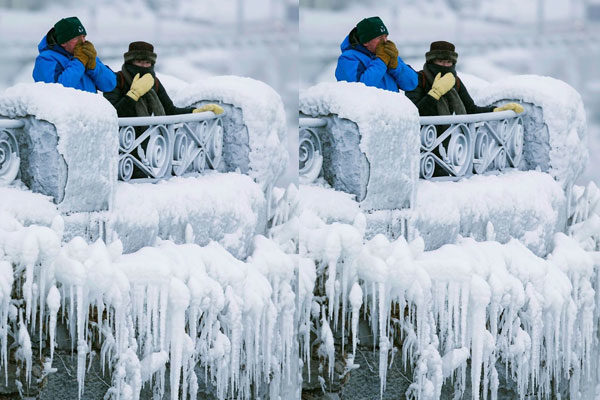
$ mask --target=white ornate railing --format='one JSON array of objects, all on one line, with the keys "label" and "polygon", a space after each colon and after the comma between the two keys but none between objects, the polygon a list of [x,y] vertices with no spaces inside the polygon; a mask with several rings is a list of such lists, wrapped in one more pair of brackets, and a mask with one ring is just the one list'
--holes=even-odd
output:
[{"label": "white ornate railing", "polygon": [[[429,179],[439,176],[445,176],[445,179],[459,179],[474,173],[481,174],[487,171],[495,170],[502,171],[508,166],[517,168],[522,157],[524,133],[522,119],[522,114],[517,114],[513,111],[502,111],[502,112],[462,115],[419,117],[421,126],[420,135],[421,143],[420,166],[420,178]],[[441,127],[442,133],[437,132]]]},{"label": "white ornate railing", "polygon": [[[133,178],[148,178],[159,179],[174,175],[178,176],[188,172],[202,172],[207,168],[216,169],[221,161],[223,141],[223,129],[221,119],[225,114],[216,115],[210,111],[200,113],[163,116],[119,118],[119,153],[118,176],[120,180],[128,181]],[[138,174],[133,174],[137,168]],[[143,132],[140,127],[144,127]]]},{"label": "white ornate railing", "polygon": [[306,184],[314,181],[318,176],[322,167],[323,155],[321,142],[315,128],[322,128],[327,126],[327,120],[319,118],[308,118],[300,117],[299,122],[299,179],[301,183]]},{"label": "white ornate railing", "polygon": [[19,146],[15,135],[12,130],[24,127],[24,122],[20,120],[0,119],[0,186],[7,185],[11,183],[17,176],[20,167]]}]

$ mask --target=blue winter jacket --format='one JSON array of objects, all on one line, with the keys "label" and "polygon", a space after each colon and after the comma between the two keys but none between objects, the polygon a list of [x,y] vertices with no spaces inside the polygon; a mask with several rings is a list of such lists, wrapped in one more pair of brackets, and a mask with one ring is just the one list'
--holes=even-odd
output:
[{"label": "blue winter jacket", "polygon": [[112,91],[116,85],[116,76],[114,72],[100,61],[98,57],[96,59],[96,66],[93,70],[87,69],[80,61],[58,44],[54,43],[52,39],[48,40],[48,34],[41,41],[38,46],[39,54],[36,59],[33,74],[33,78],[36,82],[59,83],[66,87],[69,87],[95,93],[99,90],[106,92]]},{"label": "blue winter jacket", "polygon": [[413,90],[417,87],[418,81],[418,74],[408,65],[404,63],[402,59],[398,56],[398,67],[394,69],[388,68],[384,62],[360,43],[351,44],[349,34],[340,45],[342,53],[338,59],[335,74],[337,81],[362,82],[366,85],[396,92],[400,89],[407,91]]}]

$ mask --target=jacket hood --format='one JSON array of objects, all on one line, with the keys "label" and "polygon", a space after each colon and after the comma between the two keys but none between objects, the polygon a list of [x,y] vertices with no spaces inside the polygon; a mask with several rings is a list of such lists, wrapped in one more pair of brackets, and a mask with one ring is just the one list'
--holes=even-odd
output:
[{"label": "jacket hood", "polygon": [[57,52],[71,58],[72,55],[59,45],[57,44],[53,27],[41,40],[38,45],[38,50],[41,54],[43,51],[50,50]]},{"label": "jacket hood", "polygon": [[342,42],[340,46],[341,51],[343,52],[347,50],[355,50],[365,54],[370,57],[374,56],[370,51],[359,42],[356,31],[356,27],[351,30],[351,31],[345,38]]}]

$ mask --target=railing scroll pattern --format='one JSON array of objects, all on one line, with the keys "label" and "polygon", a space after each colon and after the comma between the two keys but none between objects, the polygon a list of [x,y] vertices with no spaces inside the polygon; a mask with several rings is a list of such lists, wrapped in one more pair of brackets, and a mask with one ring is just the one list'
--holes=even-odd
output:
[{"label": "railing scroll pattern", "polygon": [[326,127],[327,123],[326,119],[314,118],[299,118],[299,125],[300,129],[299,136],[299,179],[301,183],[306,184],[313,182],[319,175],[322,167],[323,159],[322,145],[316,129]]},{"label": "railing scroll pattern", "polygon": [[191,172],[203,172],[206,168],[217,169],[222,158],[223,140],[223,131],[222,118],[225,114],[216,115],[210,111],[201,113],[164,116],[119,118],[119,153],[118,176],[120,180],[126,181],[139,178],[162,179],[173,175],[178,176]]},{"label": "railing scroll pattern", "polygon": [[[421,127],[420,134],[421,149],[420,160],[420,177],[426,179],[431,179],[435,176],[444,176],[444,179],[457,180],[474,173],[481,174],[490,171],[502,171],[508,167],[518,168],[522,157],[524,132],[522,120],[522,114],[517,115],[514,111],[503,111],[501,112],[464,115],[421,117],[420,122]],[[437,129],[444,129],[440,134]]]},{"label": "railing scroll pattern", "polygon": [[13,130],[25,127],[24,126],[24,122],[19,120],[4,119],[0,119],[0,186],[4,186],[9,184],[17,177],[20,167],[20,163],[19,148],[17,140]]}]

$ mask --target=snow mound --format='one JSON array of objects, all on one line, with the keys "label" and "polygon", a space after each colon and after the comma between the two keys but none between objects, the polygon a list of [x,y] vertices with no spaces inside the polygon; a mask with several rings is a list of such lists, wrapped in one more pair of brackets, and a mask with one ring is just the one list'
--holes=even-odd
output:
[{"label": "snow mound", "polygon": [[314,117],[334,115],[357,123],[360,140],[360,149],[366,156],[370,170],[365,197],[360,206],[367,209],[384,209],[403,208],[412,203],[415,183],[419,172],[419,123],[417,110],[413,103],[403,95],[366,86],[361,83],[338,82],[334,83],[324,82],[303,91],[300,95],[300,110],[303,114]]},{"label": "snow mound", "polygon": [[522,75],[520,76],[513,76],[493,82],[480,93],[479,101],[483,104],[489,104],[507,100],[514,99],[535,104],[543,108],[543,119],[548,128],[550,151],[550,168],[548,172],[556,179],[562,183],[564,188],[570,187],[584,170],[588,159],[586,120],[585,111],[581,97],[577,91],[564,82],[553,78],[531,75]]},{"label": "snow mound", "polygon": [[59,84],[40,83],[19,84],[9,88],[0,94],[0,115],[12,118],[20,118],[33,115],[36,119],[50,122],[55,126],[58,139],[58,153],[63,157],[67,167],[66,185],[64,189],[64,197],[58,207],[64,212],[104,210],[108,208],[114,185],[117,179],[118,141],[118,128],[117,115],[113,106],[100,95],[64,87]]},{"label": "snow mound", "polygon": [[234,76],[216,76],[192,83],[184,89],[179,90],[174,101],[180,105],[188,105],[197,103],[204,100],[221,102],[233,105],[242,109],[244,122],[248,130],[250,150],[250,176],[265,188],[269,185],[274,183],[278,176],[285,170],[288,156],[285,146],[287,142],[286,135],[285,113],[280,95],[265,83],[249,78]]}]

